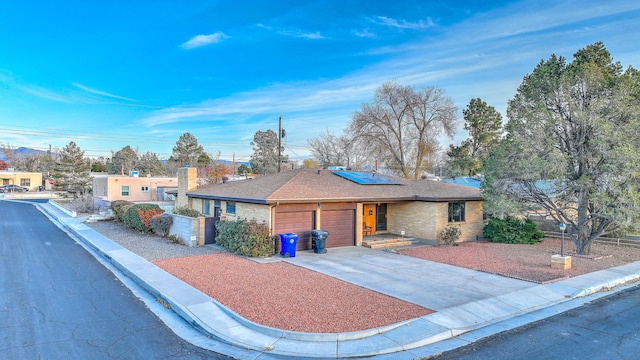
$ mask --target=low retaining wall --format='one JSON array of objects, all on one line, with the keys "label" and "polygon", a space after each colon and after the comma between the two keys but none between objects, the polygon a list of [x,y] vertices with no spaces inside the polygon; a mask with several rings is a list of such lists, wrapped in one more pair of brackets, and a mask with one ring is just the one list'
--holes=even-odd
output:
[{"label": "low retaining wall", "polygon": [[170,215],[173,219],[169,234],[177,236],[180,241],[180,243],[191,247],[193,247],[204,244],[204,217],[195,218],[179,215],[167,213],[167,215]]}]

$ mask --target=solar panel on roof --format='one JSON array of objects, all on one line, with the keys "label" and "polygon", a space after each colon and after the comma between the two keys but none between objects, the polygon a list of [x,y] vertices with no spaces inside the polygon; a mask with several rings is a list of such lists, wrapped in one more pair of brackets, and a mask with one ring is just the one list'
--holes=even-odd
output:
[{"label": "solar panel on roof", "polygon": [[397,180],[378,174],[370,172],[362,172],[340,171],[334,171],[333,173],[346,179],[354,182],[361,185],[403,185],[403,183]]}]

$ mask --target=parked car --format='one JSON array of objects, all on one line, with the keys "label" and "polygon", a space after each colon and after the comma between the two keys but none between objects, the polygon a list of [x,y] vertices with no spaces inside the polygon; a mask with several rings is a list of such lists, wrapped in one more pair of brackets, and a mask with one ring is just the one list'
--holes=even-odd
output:
[{"label": "parked car", "polygon": [[0,192],[4,193],[17,192],[27,192],[30,190],[26,187],[24,187],[13,184],[7,184],[9,185],[4,185],[0,187]]}]

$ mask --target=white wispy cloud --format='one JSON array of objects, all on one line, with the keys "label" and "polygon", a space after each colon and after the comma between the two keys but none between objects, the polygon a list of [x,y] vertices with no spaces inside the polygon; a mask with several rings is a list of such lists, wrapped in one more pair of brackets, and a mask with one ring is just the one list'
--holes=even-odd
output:
[{"label": "white wispy cloud", "polygon": [[372,32],[368,29],[363,29],[359,30],[352,30],[352,32],[356,37],[367,38],[375,38],[376,36],[376,34]]},{"label": "white wispy cloud", "polygon": [[373,23],[379,25],[383,25],[400,29],[422,30],[436,26],[430,17],[425,20],[420,20],[416,22],[413,22],[402,19],[396,19],[383,16],[376,16],[368,19]]},{"label": "white wispy cloud", "polygon": [[221,32],[217,32],[212,34],[204,35],[197,35],[181,45],[182,48],[187,49],[192,49],[212,44],[218,43],[231,37]]},{"label": "white wispy cloud", "polygon": [[[286,127],[290,138],[299,140],[301,145],[308,139],[331,128],[332,132],[338,133],[347,125],[353,112],[359,109],[360,104],[371,101],[376,88],[386,81],[395,80],[402,84],[420,87],[433,85],[444,88],[462,110],[471,98],[480,97],[499,110],[506,117],[507,102],[514,94],[524,75],[531,71],[538,61],[554,52],[570,57],[572,53],[588,44],[585,39],[601,40],[612,35],[597,24],[610,23],[603,17],[617,13],[637,9],[639,5],[628,4],[624,7],[598,5],[593,9],[568,11],[572,4],[552,6],[533,12],[520,2],[512,5],[482,14],[443,29],[442,35],[435,39],[414,38],[406,43],[387,45],[379,53],[385,55],[384,60],[374,63],[335,79],[316,81],[306,81],[278,84],[201,102],[187,107],[174,107],[153,112],[142,122],[148,127],[195,122],[211,122],[229,125],[224,132],[225,136],[232,133],[235,138],[252,134],[262,125],[277,123],[278,113],[296,121],[295,126]],[[431,26],[429,21],[414,23],[386,18],[377,18],[380,23],[401,28],[423,28]],[[600,19],[588,28],[580,27],[579,31],[569,25],[593,20]],[[637,18],[624,19],[630,28],[638,25]],[[460,125],[460,132],[454,142],[467,135]],[[272,27],[260,24],[266,30],[280,32]]]},{"label": "white wispy cloud", "polygon": [[135,102],[136,100],[129,98],[113,94],[103,91],[91,88],[83,85],[79,83],[72,83],[72,85],[80,89],[89,93],[105,97],[123,100],[128,101]]},{"label": "white wispy cloud", "polygon": [[302,38],[314,40],[321,39],[327,38],[319,32],[307,32],[297,29],[289,29],[277,28],[267,25],[260,23],[255,25],[266,30],[271,31],[284,36]]},{"label": "white wispy cloud", "polygon": [[307,33],[303,32],[297,32],[295,36],[300,38],[313,39],[324,39],[325,37],[320,34],[320,32]]}]

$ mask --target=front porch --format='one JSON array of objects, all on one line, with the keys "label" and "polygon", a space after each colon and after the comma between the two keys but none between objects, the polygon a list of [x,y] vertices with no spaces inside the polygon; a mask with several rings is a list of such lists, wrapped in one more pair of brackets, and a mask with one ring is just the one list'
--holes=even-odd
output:
[{"label": "front porch", "polygon": [[429,245],[433,246],[438,245],[436,241],[411,237],[388,233],[377,233],[379,234],[364,235],[363,237],[362,246],[365,247],[374,249],[389,248],[398,248],[414,246],[420,246]]}]

